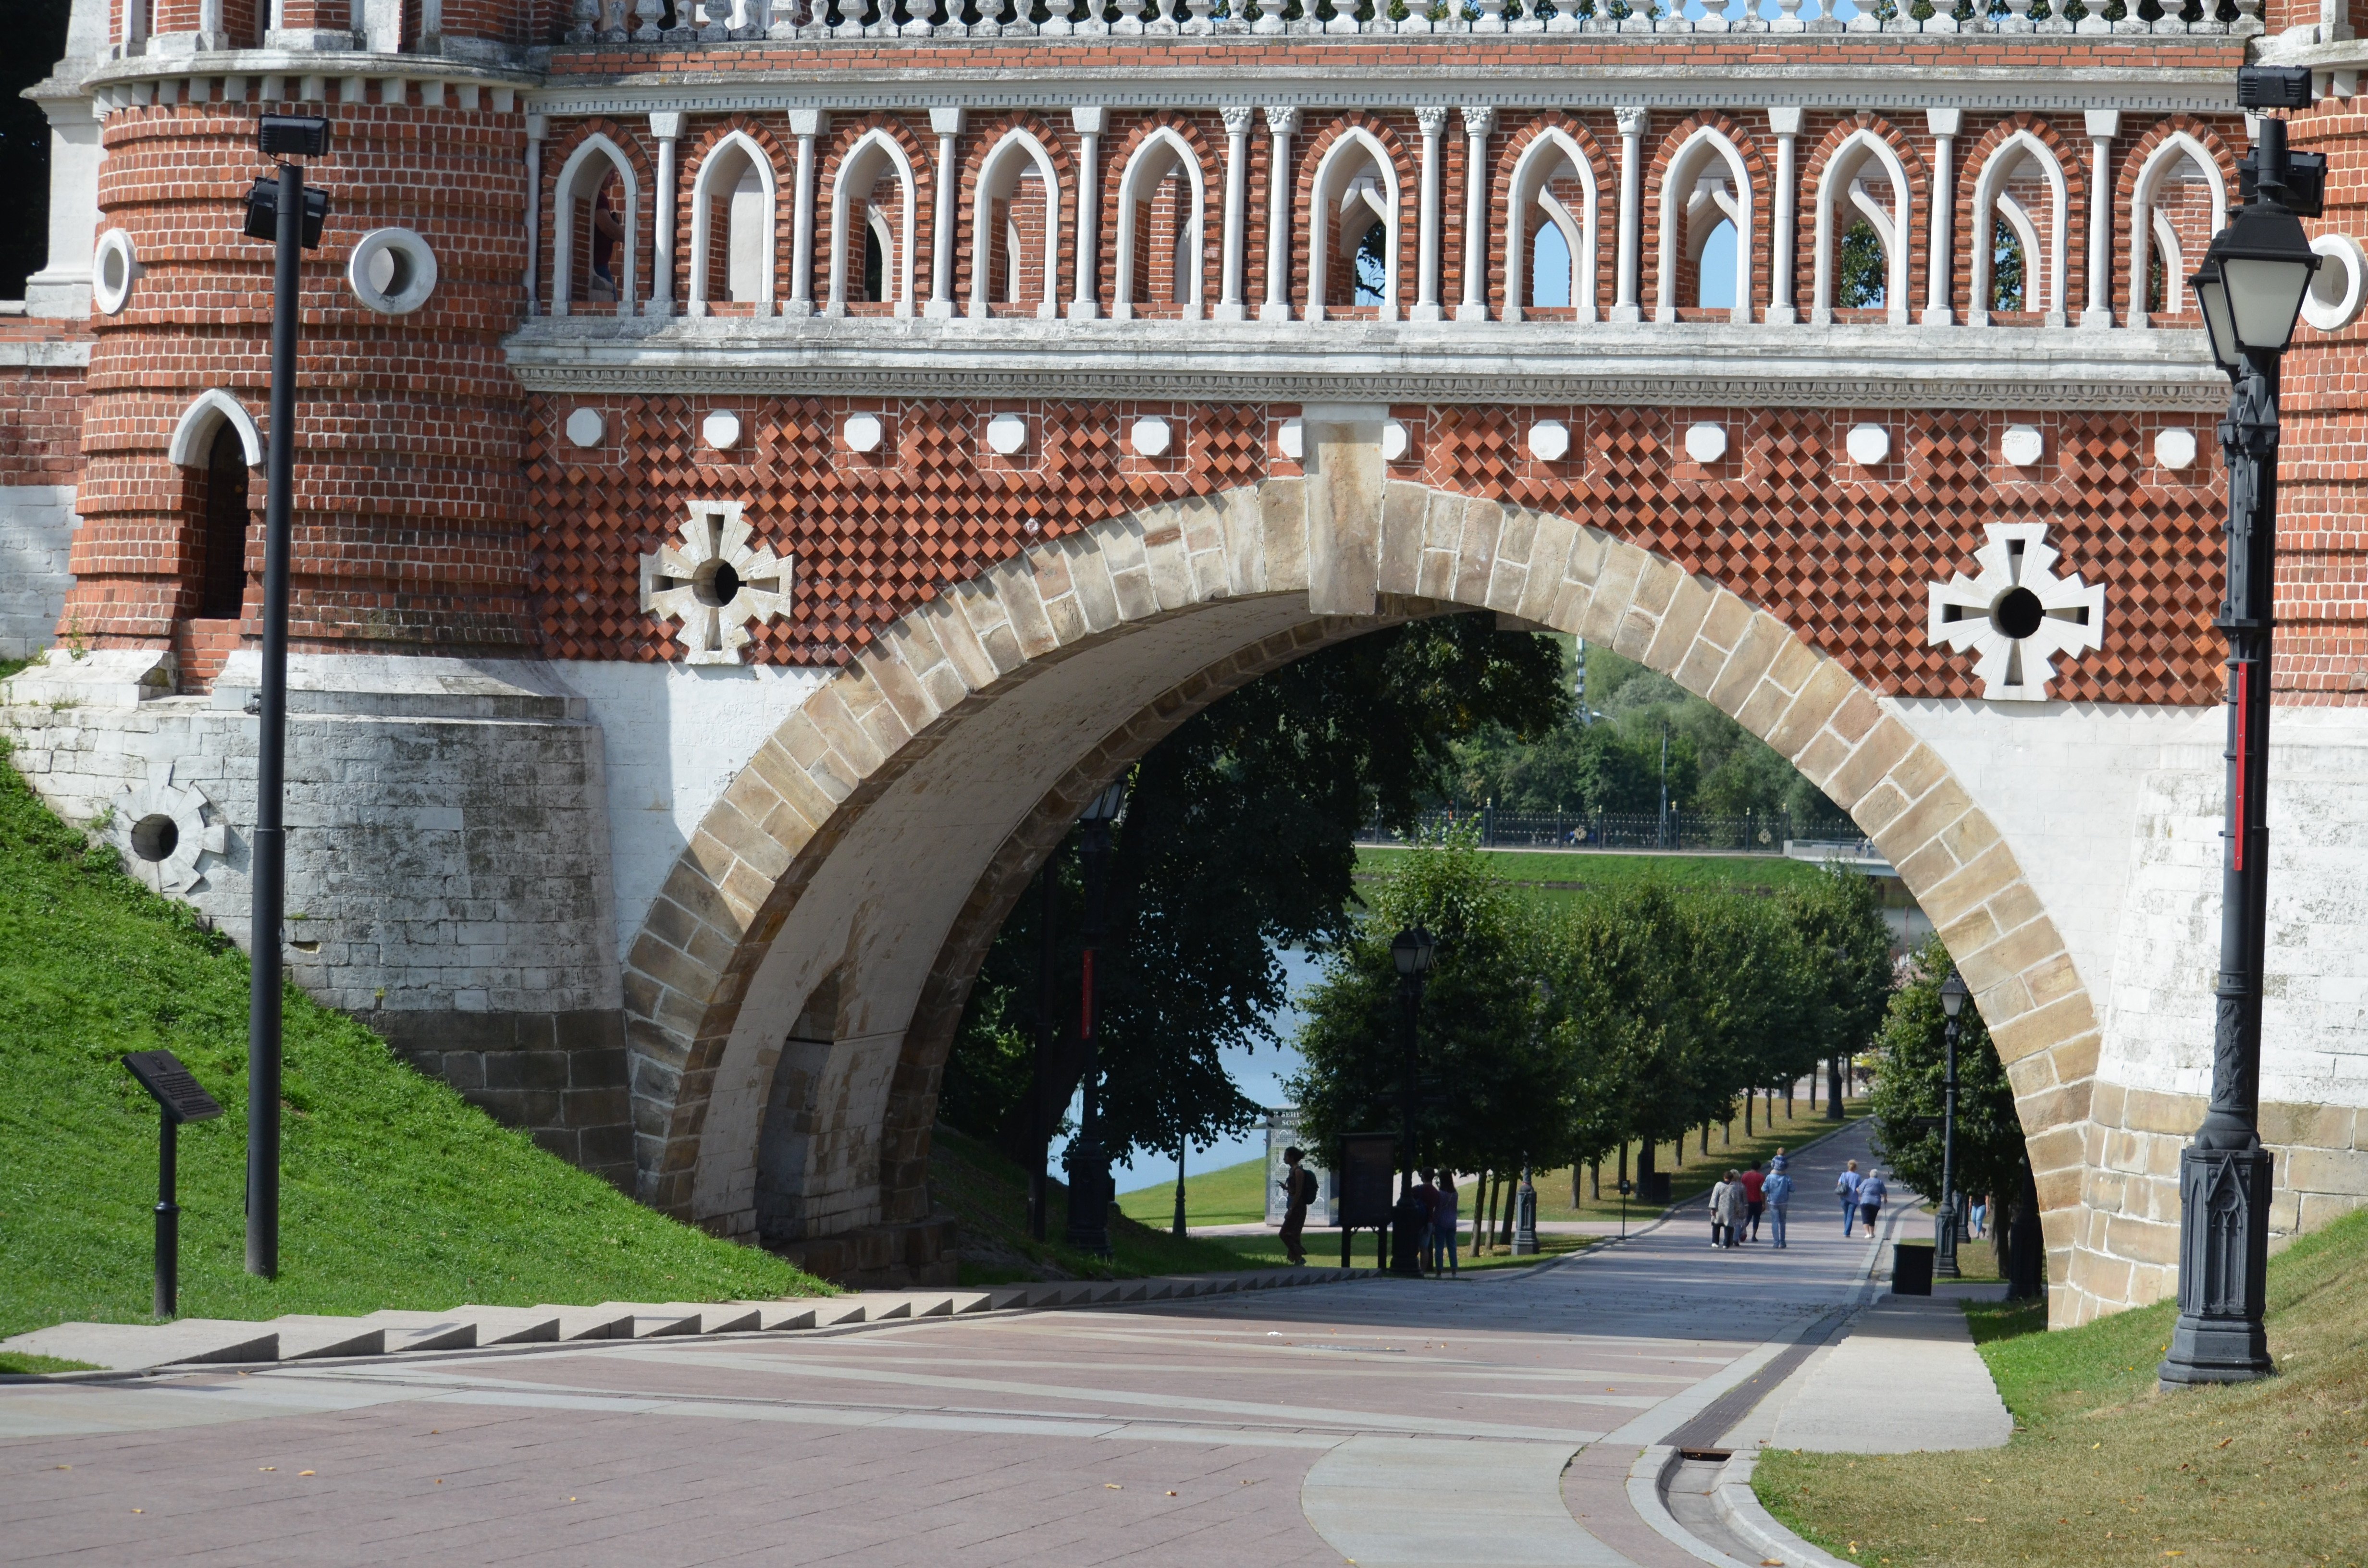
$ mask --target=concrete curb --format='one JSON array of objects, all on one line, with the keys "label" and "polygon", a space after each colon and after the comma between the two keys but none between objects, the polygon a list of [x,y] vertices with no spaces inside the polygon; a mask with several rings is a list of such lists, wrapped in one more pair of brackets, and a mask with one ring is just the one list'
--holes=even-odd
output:
[{"label": "concrete curb", "polygon": [[1680,1524],[1668,1507],[1665,1492],[1668,1472],[1683,1461],[1683,1455],[1675,1446],[1656,1443],[1643,1449],[1629,1472],[1626,1483],[1630,1506],[1650,1528],[1689,1556],[1713,1568],[1753,1568],[1697,1538]]},{"label": "concrete curb", "polygon": [[1723,1469],[1712,1497],[1719,1518],[1743,1543],[1760,1552],[1763,1558],[1779,1560],[1792,1568],[1851,1568],[1847,1564],[1795,1535],[1773,1517],[1759,1500],[1750,1483],[1759,1455],[1748,1452],[1732,1455]]},{"label": "concrete curb", "polygon": [[[912,1290],[726,1303],[602,1303],[589,1307],[460,1307],[441,1314],[391,1312],[347,1317],[295,1313],[265,1323],[190,1319],[158,1324],[63,1324],[15,1337],[0,1347],[80,1360],[117,1358],[120,1364],[91,1371],[0,1375],[0,1382],[23,1383],[127,1381],[165,1372],[237,1366],[242,1371],[301,1363],[309,1366],[368,1364],[395,1358],[466,1358],[600,1343],[840,1334],[867,1328],[979,1314],[1136,1305],[1373,1278],[1377,1270],[1310,1266],[1229,1275],[1191,1275],[1110,1280],[1069,1280],[977,1289]],[[405,1332],[391,1346],[383,1327],[391,1319],[404,1320]],[[440,1332],[418,1332],[427,1323]]]}]

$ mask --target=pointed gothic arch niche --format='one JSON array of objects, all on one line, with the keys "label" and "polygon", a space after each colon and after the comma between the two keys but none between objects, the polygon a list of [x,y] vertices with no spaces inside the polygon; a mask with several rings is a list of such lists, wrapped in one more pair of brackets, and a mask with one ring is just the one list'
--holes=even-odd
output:
[{"label": "pointed gothic arch niche", "polygon": [[1119,184],[1116,275],[1112,318],[1124,321],[1139,314],[1200,319],[1203,314],[1205,181],[1200,160],[1183,136],[1165,125],[1145,137],[1127,161]]},{"label": "pointed gothic arch niche", "polygon": [[551,314],[567,316],[578,300],[594,309],[606,307],[621,316],[633,313],[637,275],[641,192],[630,160],[605,133],[596,132],[580,142],[563,165],[554,187],[553,251]]},{"label": "pointed gothic arch niche", "polygon": [[1055,319],[1060,315],[1059,269],[1061,189],[1057,167],[1041,139],[1022,126],[1006,131],[980,162],[973,187],[970,230],[973,246],[970,313],[973,317],[1030,313],[1039,319]]},{"label": "pointed gothic arch niche", "polygon": [[1350,127],[1336,139],[1320,158],[1311,182],[1307,321],[1366,316],[1388,322],[1400,319],[1400,187],[1395,163],[1383,141],[1363,127]]},{"label": "pointed gothic arch niche", "polygon": [[2050,148],[2026,128],[2002,140],[1986,158],[1975,183],[1969,233],[1974,237],[1968,324],[1986,325],[1998,312],[1993,264],[1997,226],[2003,220],[2022,253],[2022,315],[2038,317],[2043,325],[2066,325],[2065,290],[2067,285],[2066,240],[2069,205],[2066,176]]},{"label": "pointed gothic arch niche", "polygon": [[2176,131],[2149,153],[2134,181],[2130,199],[2130,290],[2125,319],[2131,328],[2145,328],[2167,316],[2187,316],[2192,325],[2196,309],[2185,279],[2227,218],[2228,194],[2223,171],[2202,142],[2187,131]]},{"label": "pointed gothic arch niche", "polygon": [[705,314],[715,302],[747,306],[746,314],[772,314],[777,194],[776,172],[764,150],[744,132],[733,131],[709,148],[692,187],[693,224],[688,314]]},{"label": "pointed gothic arch niche", "polygon": [[886,300],[856,301],[867,305],[888,304],[897,319],[913,316],[916,273],[916,180],[912,162],[899,142],[875,126],[852,143],[840,160],[832,181],[829,281],[825,314],[834,316],[848,314],[850,274],[860,294],[865,282],[865,244],[876,221],[891,237],[883,244],[881,289]]},{"label": "pointed gothic arch niche", "polygon": [[211,388],[193,401],[177,421],[167,449],[168,460],[183,470],[182,510],[188,581],[197,619],[235,619],[242,617],[247,579],[247,548],[251,519],[249,471],[263,462],[264,449],[253,418],[229,392]]},{"label": "pointed gothic arch niche", "polygon": [[[1517,158],[1508,183],[1505,320],[1518,323],[1530,312],[1588,324],[1597,320],[1599,189],[1592,162],[1578,142],[1560,128],[1550,128],[1534,138]],[[1552,258],[1561,261],[1560,287],[1548,291],[1547,274]],[[1560,256],[1546,247],[1550,235]]]},{"label": "pointed gothic arch niche", "polygon": [[1655,320],[1668,324],[1678,320],[1681,292],[1680,268],[1696,266],[1710,233],[1721,222],[1732,223],[1736,234],[1734,295],[1724,314],[1731,323],[1748,324],[1752,316],[1751,292],[1756,250],[1756,194],[1747,162],[1734,141],[1717,126],[1698,126],[1666,164],[1662,176]]},{"label": "pointed gothic arch niche", "polygon": [[1910,181],[1901,158],[1886,140],[1863,126],[1838,144],[1825,165],[1816,191],[1815,256],[1811,324],[1831,324],[1836,309],[1850,309],[1838,299],[1845,236],[1861,222],[1868,225],[1884,257],[1884,311],[1889,324],[1907,324],[1909,320],[1909,263],[1914,221]]}]

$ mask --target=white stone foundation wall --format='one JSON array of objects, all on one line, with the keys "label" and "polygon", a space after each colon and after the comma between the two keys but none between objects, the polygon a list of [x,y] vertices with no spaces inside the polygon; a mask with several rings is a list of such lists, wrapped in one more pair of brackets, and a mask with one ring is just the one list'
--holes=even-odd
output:
[{"label": "white stone foundation wall", "polygon": [[20,485],[0,487],[0,662],[27,658],[52,643],[71,582],[70,555],[73,537],[81,521],[74,509],[74,485]]}]

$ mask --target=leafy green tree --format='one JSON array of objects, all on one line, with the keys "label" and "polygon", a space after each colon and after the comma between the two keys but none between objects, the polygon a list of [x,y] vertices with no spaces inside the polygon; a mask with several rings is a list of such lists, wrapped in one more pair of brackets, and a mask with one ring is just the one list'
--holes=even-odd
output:
[{"label": "leafy green tree", "polygon": [[[1941,1190],[1946,1019],[1939,991],[1952,966],[1947,949],[1936,935],[1912,954],[1907,975],[1890,1002],[1877,1044],[1872,1108],[1877,1146],[1906,1184],[1936,1199]],[[1970,1196],[1988,1194],[2010,1203],[2022,1190],[2028,1154],[2010,1083],[1985,1025],[1970,1000],[1959,1016],[1956,1176],[1959,1192]]]},{"label": "leafy green tree", "polygon": [[1895,984],[1890,935],[1871,881],[1845,866],[1829,864],[1816,883],[1789,889],[1779,897],[1822,982],[1798,1055],[1774,1064],[1778,1082],[1811,1070],[1819,1060],[1850,1056],[1869,1048],[1882,1024]]},{"label": "leafy green tree", "polygon": [[1861,215],[1842,233],[1835,276],[1835,304],[1839,309],[1880,309],[1887,303],[1888,263],[1881,241],[1870,222]]},{"label": "leafy green tree", "polygon": [[1302,1002],[1306,1019],[1298,1041],[1305,1068],[1290,1084],[1306,1136],[1319,1148],[1334,1148],[1346,1133],[1399,1129],[1406,1088],[1404,1009],[1390,943],[1399,930],[1418,924],[1432,932],[1437,947],[1417,1027],[1417,1163],[1470,1170],[1558,1165],[1568,1158],[1573,1083],[1561,1036],[1547,1028],[1537,971],[1537,931],[1466,837],[1417,847],[1374,893],[1364,919],[1329,955],[1324,981]]},{"label": "leafy green tree", "polygon": [[[1272,1040],[1266,1019],[1287,999],[1278,949],[1324,946],[1349,931],[1355,831],[1376,816],[1404,826],[1438,793],[1455,742],[1489,724],[1518,734],[1543,733],[1561,722],[1569,703],[1555,643],[1536,634],[1499,632],[1486,613],[1414,622],[1321,651],[1231,694],[1178,727],[1132,771],[1126,812],[1113,831],[1106,941],[1097,965],[1107,1146],[1173,1154],[1178,1140],[1211,1142],[1256,1116],[1222,1070],[1220,1052]],[[1042,897],[1032,887],[1008,915],[975,981],[946,1070],[939,1112],[949,1122],[1030,1160]],[[1055,1131],[1085,1069],[1076,1028],[1083,895],[1074,843],[1055,854],[1053,1035],[1032,1127]]]}]

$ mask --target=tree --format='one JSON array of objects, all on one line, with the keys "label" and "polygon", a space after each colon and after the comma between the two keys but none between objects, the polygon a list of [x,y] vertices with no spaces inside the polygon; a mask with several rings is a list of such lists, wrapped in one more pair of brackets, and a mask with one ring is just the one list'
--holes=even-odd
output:
[{"label": "tree", "polygon": [[[1907,976],[1890,1000],[1876,1049],[1872,1109],[1877,1147],[1907,1185],[1937,1199],[1941,1189],[1943,1093],[1946,1019],[1939,992],[1952,964],[1944,944],[1935,935],[1911,956]],[[1976,1007],[1967,1005],[1960,1013],[1955,1156],[1957,1190],[1965,1195],[1991,1194],[2003,1208],[2023,1193],[2028,1154],[2010,1083]],[[1995,1231],[2002,1249],[2005,1226]]]},{"label": "tree", "polygon": [[[1172,1155],[1179,1140],[1210,1142],[1258,1114],[1222,1071],[1221,1052],[1272,1040],[1266,1020],[1287,997],[1278,949],[1325,946],[1349,932],[1355,831],[1376,817],[1406,827],[1436,795],[1454,743],[1488,724],[1526,735],[1553,728],[1568,710],[1557,649],[1549,638],[1496,631],[1493,615],[1470,613],[1396,627],[1321,651],[1228,696],[1178,727],[1132,770],[1126,812],[1113,831],[1107,939],[1097,966],[1107,1145],[1119,1153],[1140,1148]],[[1041,900],[1032,889],[1006,919],[975,981],[947,1069],[939,1114],[1027,1162],[1032,1129],[1055,1130],[1084,1072],[1075,1027],[1082,893],[1073,845],[1055,854],[1055,1039],[1032,1124],[1026,1097],[1033,1074]]]},{"label": "tree", "polygon": [[1811,1070],[1820,1059],[1838,1062],[1866,1049],[1882,1025],[1895,983],[1891,954],[1891,935],[1870,881],[1846,866],[1828,864],[1816,882],[1787,890],[1780,898],[1824,981],[1799,1054],[1776,1064],[1780,1082]]},{"label": "tree", "polygon": [[1544,1027],[1544,999],[1538,983],[1536,926],[1492,874],[1469,837],[1418,846],[1373,894],[1366,916],[1330,953],[1325,979],[1302,1003],[1307,1019],[1298,1041],[1305,1067],[1290,1084],[1304,1134],[1318,1148],[1332,1149],[1346,1133],[1399,1129],[1406,1087],[1404,1012],[1390,942],[1399,930],[1418,925],[1431,931],[1438,947],[1419,1014],[1417,1163],[1468,1171],[1560,1165],[1569,1157],[1573,1082],[1562,1039]]}]

